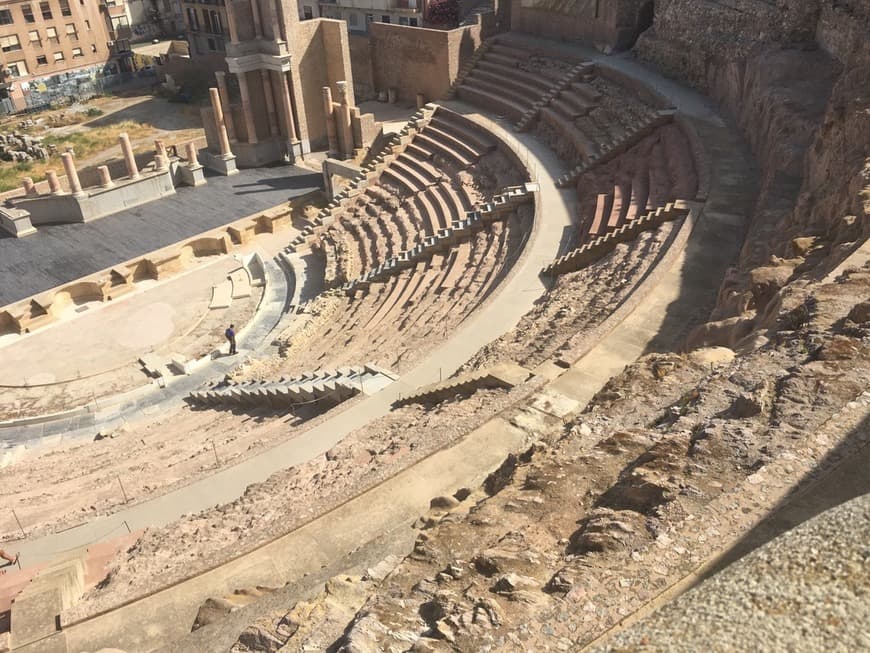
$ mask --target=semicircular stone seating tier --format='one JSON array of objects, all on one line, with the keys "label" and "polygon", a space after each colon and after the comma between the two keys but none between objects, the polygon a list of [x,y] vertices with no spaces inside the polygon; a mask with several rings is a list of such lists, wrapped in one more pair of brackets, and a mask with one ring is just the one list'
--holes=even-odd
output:
[{"label": "semicircular stone seating tier", "polygon": [[607,235],[632,236],[665,220],[681,218],[688,212],[677,200],[693,200],[699,191],[694,152],[684,131],[674,120],[675,110],[663,105],[655,95],[632,80],[584,61],[564,48],[529,42],[508,35],[491,38],[473,58],[473,65],[461,73],[452,94],[487,111],[514,120],[519,131],[529,129],[564,161],[569,170],[556,181],[560,187],[576,187],[578,203],[577,228],[571,246],[588,248],[583,256],[570,259],[575,263],[546,271],[565,272],[581,260],[584,266],[596,258],[586,253],[597,246],[602,254],[610,250],[612,242],[603,240]]},{"label": "semicircular stone seating tier", "polygon": [[378,177],[351,197],[328,225],[318,227],[308,239],[313,254],[322,258],[327,287],[342,287],[344,292],[315,300],[299,308],[302,313],[325,301],[340,304],[331,308],[333,319],[319,331],[316,339],[303,351],[294,352],[293,365],[315,369],[367,360],[394,369],[402,369],[409,361],[444,338],[490,295],[515,261],[530,231],[534,212],[531,192],[526,190],[527,175],[520,163],[479,124],[439,106],[427,121],[401,148],[393,149]]}]

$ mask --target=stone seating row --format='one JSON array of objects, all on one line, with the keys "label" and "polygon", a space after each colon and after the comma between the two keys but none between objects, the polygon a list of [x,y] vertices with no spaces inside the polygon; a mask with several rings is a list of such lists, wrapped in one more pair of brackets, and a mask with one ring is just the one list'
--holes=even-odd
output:
[{"label": "stone seating row", "polygon": [[322,209],[314,219],[313,224],[307,225],[285,250],[289,252],[308,243],[320,228],[329,224],[345,210],[347,206],[371,184],[376,183],[382,172],[410,143],[416,133],[425,127],[435,110],[435,105],[428,104],[413,114],[400,131],[386,140],[383,150],[372,158],[370,162],[363,167],[357,176],[349,180],[348,184]]},{"label": "stone seating row", "polygon": [[[414,132],[411,141],[388,161],[376,183],[340,201],[336,211],[325,219],[320,227],[312,229],[309,238],[311,247],[325,257],[326,283],[329,287],[377,267],[388,259],[448,227],[472,208],[473,200],[464,186],[454,187],[449,181],[457,169],[467,169],[497,147],[474,123],[455,113],[438,108],[422,128]],[[401,208],[384,206],[394,197]]]},{"label": "stone seating row", "polygon": [[506,211],[512,210],[518,205],[529,200],[537,188],[535,184],[528,183],[522,185],[508,188],[488,202],[484,203],[476,210],[466,212],[464,218],[453,221],[450,226],[440,229],[433,236],[428,236],[414,247],[386,260],[383,264],[356,279],[345,284],[342,289],[345,293],[353,294],[357,288],[364,288],[374,282],[379,282],[401,270],[415,267],[417,263],[432,256],[450,249],[456,244],[464,240],[490,223],[503,218]]},{"label": "stone seating row", "polygon": [[549,276],[554,276],[579,270],[600,259],[614,249],[618,244],[630,241],[643,231],[656,228],[665,222],[683,218],[688,215],[690,209],[686,202],[679,200],[636,218],[620,227],[584,244],[553,262],[542,270],[542,274]]},{"label": "stone seating row", "polygon": [[433,253],[428,259],[422,258],[411,267],[397,270],[383,279],[358,286],[351,293],[330,300],[342,303],[334,309],[334,317],[318,335],[317,341],[304,351],[297,352],[298,364],[308,367],[327,360],[331,366],[361,359],[374,360],[399,368],[449,333],[483,301],[506,273],[524,241],[528,223],[517,217],[518,212],[530,209],[529,204],[521,204],[501,219],[490,223],[488,228],[478,230],[450,249]]},{"label": "stone seating row", "polygon": [[646,211],[680,198],[687,199],[695,198],[698,190],[698,181],[691,147],[680,128],[675,123],[659,129],[653,134],[610,162],[597,167],[576,181],[579,215],[578,245],[590,241],[631,221]]},{"label": "stone seating row", "polygon": [[[583,153],[583,161],[556,180],[557,186],[562,187],[570,186],[582,175],[593,167],[610,160],[629,149],[634,145],[651,134],[658,128],[672,122],[675,111],[671,109],[664,109],[651,112],[638,121],[630,125],[616,138],[606,143],[596,144],[581,132],[559,120],[553,122],[564,136],[570,140],[577,150]],[[542,111],[540,116],[547,121],[552,114]]]},{"label": "stone seating row", "polygon": [[[485,43],[485,49],[481,46],[473,59],[473,64],[454,83],[452,93],[462,99],[483,107],[497,114],[503,115],[518,123],[527,123],[529,111],[534,113],[544,97],[567,76],[557,71],[540,70],[535,72],[528,71],[528,63],[537,55],[536,51],[519,44],[506,45],[499,42],[498,36]],[[579,71],[571,70],[572,75]]]}]

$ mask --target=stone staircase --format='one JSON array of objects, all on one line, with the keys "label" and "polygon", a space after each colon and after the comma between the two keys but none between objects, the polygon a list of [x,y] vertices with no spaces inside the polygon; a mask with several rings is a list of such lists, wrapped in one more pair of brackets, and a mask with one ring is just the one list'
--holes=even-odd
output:
[{"label": "stone staircase", "polygon": [[436,403],[459,394],[467,394],[483,388],[505,388],[509,389],[527,380],[532,373],[525,368],[513,363],[507,362],[488,368],[460,375],[441,382],[421,387],[412,394],[401,398],[392,404],[396,407],[413,403],[430,404]]},{"label": "stone staircase", "polygon": [[576,166],[567,173],[559,177],[555,182],[558,187],[569,187],[583,174],[594,167],[610,160],[629,149],[633,146],[652,133],[655,129],[672,121],[676,111],[675,109],[661,109],[650,113],[646,119],[630,127],[625,135],[620,141],[607,144],[601,143],[602,149],[601,153],[591,153],[587,161]]},{"label": "stone staircase", "polygon": [[433,236],[428,237],[414,247],[386,260],[382,265],[362,276],[345,284],[341,288],[346,294],[351,295],[358,289],[367,288],[370,284],[380,282],[406,269],[412,268],[436,254],[449,250],[457,244],[463,242],[492,222],[503,219],[510,210],[531,199],[538,188],[537,183],[526,183],[519,186],[509,187],[475,210],[467,212],[465,218],[453,222],[450,227],[441,229]]},{"label": "stone staircase", "polygon": [[339,403],[360,393],[370,395],[379,391],[397,379],[395,373],[370,363],[362,366],[343,367],[333,370],[324,370],[286,379],[271,381],[217,384],[207,389],[193,392],[188,397],[190,403],[205,407],[242,407],[265,406],[272,408],[287,408],[298,405],[315,403],[327,399]]},{"label": "stone staircase", "polygon": [[558,97],[561,92],[571,84],[579,79],[587,81],[594,76],[594,67],[592,63],[582,62],[575,66],[540,99],[533,104],[523,115],[519,121],[515,124],[515,130],[521,132],[527,130],[537,115],[541,108],[549,105],[552,101]]},{"label": "stone staircase", "polygon": [[656,228],[665,222],[684,218],[689,214],[691,207],[686,201],[677,200],[628,222],[623,226],[584,244],[580,247],[557,259],[551,264],[542,269],[542,274],[549,276],[554,276],[579,270],[600,259],[610,252],[620,243],[627,242],[635,238],[640,232]]}]

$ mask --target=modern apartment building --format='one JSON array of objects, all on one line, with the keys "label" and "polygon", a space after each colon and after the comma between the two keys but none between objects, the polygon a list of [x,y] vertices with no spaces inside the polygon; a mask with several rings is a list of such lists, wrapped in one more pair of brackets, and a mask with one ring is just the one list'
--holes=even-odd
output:
[{"label": "modern apartment building", "polygon": [[377,22],[422,27],[426,0],[326,0],[318,3],[313,0],[300,0],[303,18],[319,17],[339,19],[347,22],[350,33],[365,34],[370,23]]},{"label": "modern apartment building", "polygon": [[[321,17],[342,20],[347,23],[349,32],[356,34],[365,34],[371,21],[413,26],[422,26],[427,0],[297,0],[295,3],[299,21]],[[192,56],[202,56],[225,52],[229,36],[225,0],[182,0],[182,7]]]},{"label": "modern apartment building", "polygon": [[181,6],[188,38],[190,52],[192,57],[214,55],[225,56],[227,42],[229,37],[227,13],[224,0],[181,0]]},{"label": "modern apartment building", "polygon": [[0,98],[6,111],[15,111],[43,103],[55,95],[74,94],[77,85],[104,75],[110,75],[130,70],[130,31],[123,0],[0,0]]}]

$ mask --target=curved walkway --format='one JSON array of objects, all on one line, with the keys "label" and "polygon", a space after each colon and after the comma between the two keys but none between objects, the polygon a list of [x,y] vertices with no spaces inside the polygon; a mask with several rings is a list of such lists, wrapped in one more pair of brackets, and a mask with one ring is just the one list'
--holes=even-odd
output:
[{"label": "curved walkway", "polygon": [[[447,482],[474,482],[501,452],[522,442],[523,434],[498,416],[459,443],[348,502],[340,508],[228,564],[116,610],[65,630],[71,644],[86,642],[92,647],[115,645],[132,651],[147,650],[186,634],[201,599],[256,582],[266,568],[288,582],[350,553],[385,531],[395,529],[428,507],[427,499]],[[739,250],[745,219],[751,208],[754,194],[742,143],[698,95],[660,77],[626,58],[606,62],[658,88],[693,122],[711,154],[711,188],[707,205],[689,223],[691,233],[683,249],[666,258],[644,287],[642,306],[628,305],[588,354],[550,384],[545,392],[562,395],[581,407],[612,375],[647,350],[675,346],[688,322],[705,316],[706,305],[714,299],[722,275]],[[81,544],[126,521],[133,527],[165,524],[178,516],[237,498],[248,483],[261,480],[273,472],[325,452],[346,433],[387,412],[392,399],[409,389],[451,373],[482,345],[514,326],[544,289],[537,271],[556,256],[564,227],[569,225],[574,192],[557,190],[552,182],[565,168],[548,149],[528,134],[511,135],[497,125],[495,132],[528,148],[523,159],[547,176],[538,179],[541,189],[535,230],[523,257],[497,297],[462,327],[454,337],[399,382],[297,438],[182,489],[79,528],[21,545],[26,561]],[[407,492],[417,473],[425,471],[413,495]],[[313,552],[309,559],[298,552]],[[457,102],[450,107],[463,110]]]}]

